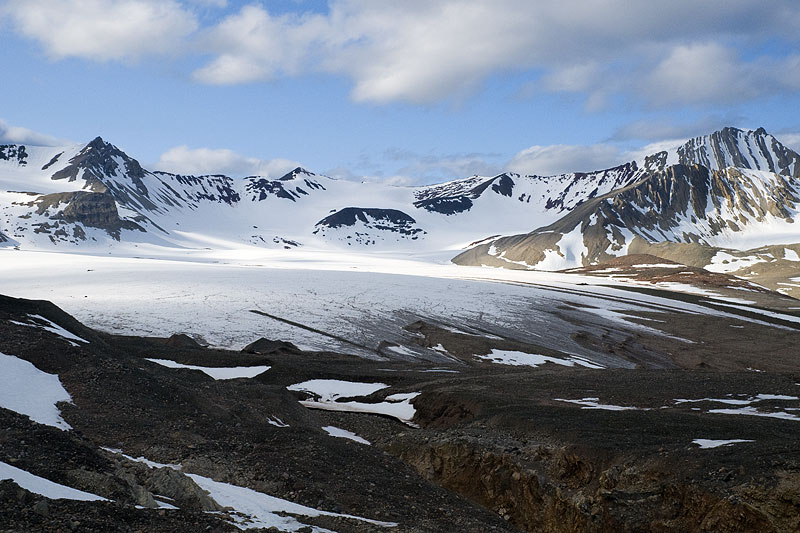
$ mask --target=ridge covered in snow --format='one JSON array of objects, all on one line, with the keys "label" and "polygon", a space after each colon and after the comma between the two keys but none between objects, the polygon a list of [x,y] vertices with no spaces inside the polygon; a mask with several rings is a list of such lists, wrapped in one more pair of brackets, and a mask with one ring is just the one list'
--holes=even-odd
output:
[{"label": "ridge covered in snow", "polygon": [[593,172],[543,176],[506,173],[491,177],[476,176],[431,186],[407,187],[333,179],[298,168],[277,179],[260,176],[237,178],[221,175],[194,176],[147,170],[123,151],[99,137],[87,144],[55,148],[17,145],[0,145],[0,247],[70,251],[104,250],[125,255],[175,248],[186,250],[260,248],[283,249],[374,249],[399,252],[438,253],[446,259],[479,242],[456,262],[518,268],[567,268],[627,253],[635,237],[649,243],[670,242],[732,247],[790,242],[800,201],[800,157],[762,129],[751,131],[727,128],[712,134],[692,139],[681,146],[612,168]]}]

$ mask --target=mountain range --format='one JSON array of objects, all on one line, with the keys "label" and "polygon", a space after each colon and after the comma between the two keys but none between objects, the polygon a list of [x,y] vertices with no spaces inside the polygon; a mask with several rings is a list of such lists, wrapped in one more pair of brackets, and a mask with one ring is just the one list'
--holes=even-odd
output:
[{"label": "mountain range", "polygon": [[599,263],[630,253],[646,253],[692,266],[742,275],[788,294],[800,288],[792,279],[800,266],[800,234],[795,223],[800,205],[800,156],[761,128],[754,131],[726,128],[667,150],[608,169],[548,176],[505,173],[491,177],[476,176],[435,185],[410,187],[332,179],[298,167],[278,180],[260,176],[237,178],[221,175],[185,175],[146,170],[137,160],[99,137],[87,144],[58,147],[0,145],[0,246],[67,250],[137,248],[231,249],[243,247],[382,250],[404,252],[440,252],[458,264],[524,269],[559,270]]}]

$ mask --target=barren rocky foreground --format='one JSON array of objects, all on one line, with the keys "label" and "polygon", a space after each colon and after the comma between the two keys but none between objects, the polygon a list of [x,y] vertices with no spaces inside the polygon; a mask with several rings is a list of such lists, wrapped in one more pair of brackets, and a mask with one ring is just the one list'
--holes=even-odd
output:
[{"label": "barren rocky foreground", "polygon": [[[560,359],[563,354],[511,338],[468,332],[426,321],[410,322],[405,329],[421,346],[436,347],[449,357],[435,363],[388,357],[377,361],[340,353],[300,351],[289,342],[258,342],[241,352],[206,349],[184,335],[168,339],[114,336],[91,330],[50,303],[1,297],[0,302],[0,353],[31,362],[38,370],[57,375],[73,402],[57,404],[69,430],[40,424],[12,410],[0,408],[0,462],[29,473],[106,499],[102,501],[48,499],[9,480],[0,481],[0,531],[233,531],[249,524],[243,508],[215,499],[210,481],[248,489],[306,507],[274,514],[285,519],[284,531],[589,531],[797,531],[800,527],[800,368],[797,364],[799,324],[751,312],[702,317],[663,313],[634,317],[644,324],[657,320],[664,335],[637,329],[587,333],[575,322],[573,338],[592,350],[632,362],[631,369],[601,369]],[[252,378],[215,379],[203,370],[171,367],[164,361],[203,368],[270,367]],[[327,394],[319,383],[335,387],[347,383],[372,384],[372,391]],[[545,358],[538,367],[519,364],[521,357],[534,354]],[[686,303],[697,304],[702,298],[683,294]],[[506,353],[505,365],[491,360]],[[64,331],[82,339],[70,341]]]}]

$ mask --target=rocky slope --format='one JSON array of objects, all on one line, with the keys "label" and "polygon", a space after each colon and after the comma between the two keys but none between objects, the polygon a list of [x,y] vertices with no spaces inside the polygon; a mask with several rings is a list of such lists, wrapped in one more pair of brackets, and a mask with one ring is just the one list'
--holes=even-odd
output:
[{"label": "rocky slope", "polygon": [[[0,297],[0,378],[8,388],[9,369],[27,368],[31,376],[51,375],[71,398],[48,409],[63,422],[57,426],[28,408],[48,398],[45,388],[29,391],[39,398],[21,406],[0,393],[0,506],[3,531],[57,530],[227,531],[271,523],[279,531],[505,531],[794,531],[800,522],[800,460],[795,441],[800,404],[795,355],[798,329],[766,327],[739,315],[711,315],[700,321],[684,314],[654,314],[677,338],[624,329],[602,338],[582,338],[612,354],[658,352],[671,361],[670,369],[606,370],[548,362],[539,367],[499,364],[484,357],[488,350],[523,348],[510,338],[481,336],[423,321],[407,325],[419,343],[439,346],[452,356],[444,365],[396,359],[370,360],[341,354],[303,352],[288,343],[259,341],[242,353],[206,349],[184,335],[166,339],[110,336],[87,328],[50,303]],[[90,501],[42,496],[44,484],[33,485],[20,471],[109,501]],[[227,378],[250,368],[249,377]]]}]

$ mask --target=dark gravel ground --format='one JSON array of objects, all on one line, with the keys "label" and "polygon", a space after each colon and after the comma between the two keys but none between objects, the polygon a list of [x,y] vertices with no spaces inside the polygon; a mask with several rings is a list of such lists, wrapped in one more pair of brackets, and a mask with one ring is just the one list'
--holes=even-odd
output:
[{"label": "dark gravel ground", "polygon": [[[302,519],[310,524],[338,531],[800,531],[800,420],[711,413],[712,408],[735,407],[711,401],[675,402],[679,399],[752,399],[761,394],[800,397],[797,330],[777,330],[736,319],[741,328],[730,328],[731,318],[659,315],[660,326],[693,342],[629,331],[583,341],[640,363],[656,356],[670,360],[670,369],[593,370],[548,364],[538,368],[497,365],[473,357],[492,348],[484,338],[459,334],[424,323],[415,325],[419,343],[444,346],[456,358],[450,363],[371,361],[349,355],[281,349],[261,355],[207,349],[176,340],[109,336],[86,328],[51,304],[0,297],[0,352],[24,358],[46,372],[56,373],[74,401],[59,406],[72,431],[59,431],[0,407],[0,459],[37,475],[108,498],[111,502],[77,502],[42,498],[6,481],[0,482],[0,531],[235,531],[223,514],[209,514],[215,504],[177,472],[150,468],[101,449],[106,446],[162,463],[183,465],[184,470],[324,510],[399,523],[391,530],[350,519],[328,518]],[[389,394],[417,391],[415,428],[383,416],[310,410],[297,403],[304,395],[286,390],[287,385],[322,378],[384,383],[391,386],[361,401],[379,401]],[[146,356],[202,366],[272,366],[256,378],[216,381],[199,371],[170,369],[144,360]],[[14,325],[29,314],[40,314],[91,342],[76,347],[41,329]],[[800,416],[800,399],[763,399],[751,404],[761,412]],[[347,429],[373,443],[369,446],[330,436],[320,428],[330,425]],[[748,439],[747,443],[702,450],[691,441],[695,439]],[[172,497],[181,510],[147,509],[155,493]],[[628,410],[589,409],[563,400],[587,400]],[[271,424],[279,418],[288,428]]]}]

